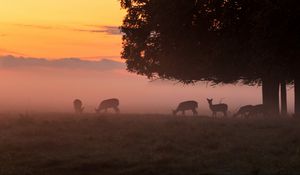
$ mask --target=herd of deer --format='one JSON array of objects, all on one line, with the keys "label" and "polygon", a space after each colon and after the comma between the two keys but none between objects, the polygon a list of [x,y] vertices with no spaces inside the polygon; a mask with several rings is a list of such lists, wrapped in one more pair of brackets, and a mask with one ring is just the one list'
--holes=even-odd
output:
[{"label": "herd of deer", "polygon": [[[232,116],[235,117],[247,118],[251,116],[265,115],[266,111],[264,105],[260,104],[258,105],[248,105],[240,107],[240,108],[237,113],[236,113]],[[98,108],[95,109],[96,113],[100,113],[102,111],[107,112],[108,109],[113,109],[116,113],[120,113],[119,106],[119,100],[115,98],[111,98],[113,99],[108,99],[103,101],[99,104]],[[174,110],[173,111],[173,115],[175,115],[179,112],[181,111],[183,115],[185,115],[185,111],[191,110],[193,113],[193,115],[198,115],[198,113],[196,109],[198,108],[198,102],[194,101],[185,101],[180,103],[179,103],[178,107]],[[207,99],[207,101],[209,105],[210,110],[212,111],[212,115],[213,117],[217,117],[217,112],[223,113],[223,117],[227,117],[228,113],[228,105],[224,103],[214,104],[213,103],[213,99]],[[75,99],[73,103],[74,108],[76,113],[82,113],[84,109],[82,101],[78,99]]]},{"label": "herd of deer", "polygon": [[[232,116],[235,117],[247,118],[251,116],[265,115],[266,113],[266,109],[265,111],[264,105],[260,104],[258,105],[248,105],[240,107],[240,108],[237,113],[236,113]],[[212,117],[217,117],[217,113],[219,112],[223,113],[223,117],[227,117],[228,109],[228,105],[224,103],[214,104],[213,103],[213,99],[207,99],[208,105],[209,103],[209,108],[212,112]],[[173,111],[173,115],[175,115],[178,113],[177,112],[181,111],[184,116],[186,110],[191,110],[195,116],[196,115],[198,114],[196,110],[197,107],[198,109],[198,103],[195,101],[184,101],[186,102],[181,102],[178,106],[176,110]]]},{"label": "herd of deer", "polygon": [[[114,109],[116,113],[119,113],[120,112],[119,107],[119,100],[115,98],[111,99],[108,99],[103,101],[99,104],[98,108],[95,109],[96,113],[99,113],[104,110],[106,113],[109,108],[110,108]],[[82,101],[78,99],[75,99],[73,102],[74,109],[76,113],[82,113],[84,109]]]}]

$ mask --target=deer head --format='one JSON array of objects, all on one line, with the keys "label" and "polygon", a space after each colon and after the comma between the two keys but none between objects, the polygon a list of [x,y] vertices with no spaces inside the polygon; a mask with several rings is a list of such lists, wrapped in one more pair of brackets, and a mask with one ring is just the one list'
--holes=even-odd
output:
[{"label": "deer head", "polygon": [[214,99],[209,99],[207,98],[208,103],[211,104],[212,104],[213,100]]},{"label": "deer head", "polygon": [[176,115],[177,111],[176,110],[172,110],[172,114],[175,115]]}]

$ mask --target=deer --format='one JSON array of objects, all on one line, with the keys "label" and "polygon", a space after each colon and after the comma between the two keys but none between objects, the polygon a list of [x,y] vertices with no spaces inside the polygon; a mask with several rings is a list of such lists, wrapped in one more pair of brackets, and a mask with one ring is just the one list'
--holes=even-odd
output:
[{"label": "deer", "polygon": [[73,101],[73,105],[75,112],[76,113],[81,114],[83,112],[84,108],[82,105],[82,101],[78,99],[76,99]]},{"label": "deer", "polygon": [[217,116],[217,112],[222,112],[224,115],[224,117],[227,117],[228,107],[228,105],[223,103],[217,104],[213,104],[212,101],[213,103],[213,99],[207,99],[209,106],[209,107],[212,112],[212,116],[215,117]]},{"label": "deer", "polygon": [[99,104],[99,105],[97,109],[95,109],[96,113],[100,113],[103,109],[105,112],[106,113],[109,108],[110,108],[114,109],[116,113],[119,113],[120,112],[119,107],[119,100],[115,98],[110,99],[104,100]]},{"label": "deer", "polygon": [[182,114],[185,115],[185,111],[187,110],[191,110],[193,113],[193,115],[197,115],[198,114],[196,110],[197,107],[198,109],[198,103],[195,101],[186,101],[179,103],[179,104],[177,108],[178,109],[173,110],[173,115],[175,115],[180,111],[182,111]]},{"label": "deer", "polygon": [[263,104],[259,104],[257,105],[247,105],[240,108],[239,110],[233,117],[241,116],[244,117],[255,116],[261,115],[265,115],[266,111],[264,106]]},{"label": "deer", "polygon": [[254,106],[253,106],[249,114],[249,116],[256,116],[261,115],[265,116],[267,112],[267,111],[264,105],[263,104],[259,104]]},{"label": "deer", "polygon": [[246,118],[248,118],[251,112],[252,111],[254,106],[252,105],[246,105],[241,107],[240,107],[237,113],[232,116],[234,117],[238,117],[238,116]]}]

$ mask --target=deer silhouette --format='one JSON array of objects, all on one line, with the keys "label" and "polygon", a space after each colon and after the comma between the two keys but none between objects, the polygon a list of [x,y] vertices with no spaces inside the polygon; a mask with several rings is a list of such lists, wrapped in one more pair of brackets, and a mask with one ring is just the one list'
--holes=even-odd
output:
[{"label": "deer silhouette", "polygon": [[119,113],[120,111],[118,107],[119,107],[119,100],[115,98],[110,99],[104,100],[99,104],[99,105],[97,109],[95,109],[96,113],[100,113],[103,109],[106,113],[109,108],[110,108],[114,109],[116,113]]},{"label": "deer silhouette", "polygon": [[254,116],[263,115],[263,117],[266,113],[265,106],[263,104],[259,104],[257,105],[247,105],[240,108],[239,111],[233,116],[235,117],[239,116],[249,118],[247,117]]},{"label": "deer silhouette", "polygon": [[198,109],[198,103],[195,101],[186,101],[179,103],[179,104],[176,110],[173,110],[173,115],[175,115],[180,111],[182,111],[182,114],[185,115],[185,111],[188,110],[192,110],[193,114],[193,115],[197,115],[198,114],[196,110],[197,107]]},{"label": "deer silhouette", "polygon": [[239,116],[243,118],[248,118],[250,114],[253,109],[254,106],[252,105],[246,105],[241,107],[240,107],[237,113],[232,116],[235,117],[239,117]]},{"label": "deer silhouette", "polygon": [[76,113],[81,114],[83,112],[84,108],[82,105],[82,101],[78,99],[76,99],[73,101],[73,105],[75,112]]},{"label": "deer silhouette", "polygon": [[265,116],[267,112],[267,111],[264,105],[263,104],[259,104],[254,106],[253,106],[249,114],[249,116],[256,116],[260,115]]},{"label": "deer silhouette", "polygon": [[209,107],[212,112],[212,116],[215,117],[217,116],[217,112],[222,112],[224,115],[224,117],[227,117],[228,107],[228,105],[223,103],[217,104],[213,104],[212,101],[213,103],[213,99],[207,99],[209,106]]}]

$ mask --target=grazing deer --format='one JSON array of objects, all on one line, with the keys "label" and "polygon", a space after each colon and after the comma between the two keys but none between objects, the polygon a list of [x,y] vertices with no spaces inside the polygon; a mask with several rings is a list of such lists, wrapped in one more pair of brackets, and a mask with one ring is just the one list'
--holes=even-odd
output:
[{"label": "grazing deer", "polygon": [[118,107],[119,105],[119,100],[115,98],[111,99],[109,99],[102,101],[99,105],[98,109],[95,109],[97,113],[100,113],[103,109],[106,113],[109,108],[110,108],[114,109],[116,113],[119,113],[120,111]]},{"label": "grazing deer", "polygon": [[241,116],[242,117],[247,117],[252,116],[265,115],[265,109],[264,105],[260,104],[258,105],[247,105],[240,108],[239,110],[233,117]]},{"label": "grazing deer", "polygon": [[249,116],[256,116],[260,115],[265,116],[267,112],[267,111],[264,105],[262,104],[257,105],[253,106],[249,114]]},{"label": "grazing deer", "polygon": [[238,116],[246,118],[247,116],[248,118],[253,108],[253,105],[247,105],[240,107],[240,108],[237,113],[232,116],[234,117],[238,117]]},{"label": "grazing deer", "polygon": [[188,110],[192,110],[193,114],[193,115],[197,115],[198,113],[197,114],[196,108],[198,108],[198,103],[195,101],[184,101],[186,102],[181,102],[178,106],[176,110],[173,110],[173,115],[175,115],[180,111],[182,111],[182,114],[185,115],[185,111]]},{"label": "grazing deer", "polygon": [[82,108],[82,101],[78,99],[76,99],[73,101],[73,105],[75,112],[76,113],[81,114],[83,112],[84,108],[83,106]]},{"label": "grazing deer", "polygon": [[217,104],[212,104],[213,100],[214,99],[207,99],[207,102],[208,100],[210,110],[213,112],[212,115],[214,117],[218,116],[217,115],[217,112],[222,112],[224,115],[224,117],[227,117],[228,107],[228,105],[223,103]]}]

